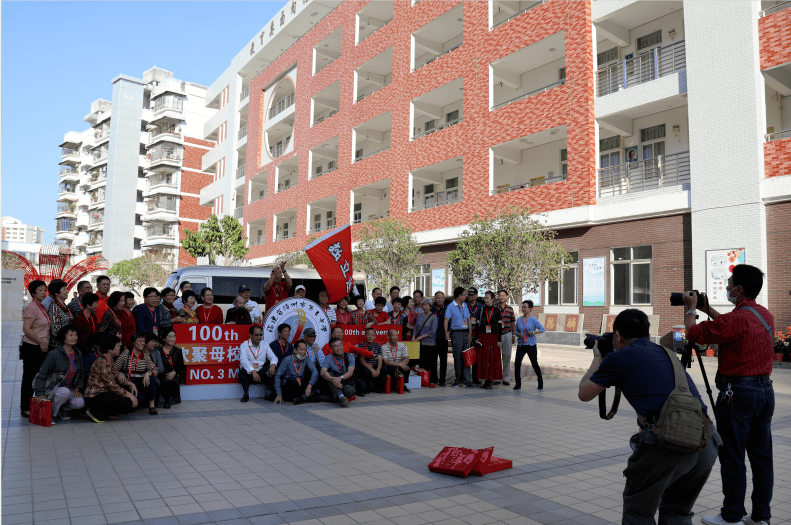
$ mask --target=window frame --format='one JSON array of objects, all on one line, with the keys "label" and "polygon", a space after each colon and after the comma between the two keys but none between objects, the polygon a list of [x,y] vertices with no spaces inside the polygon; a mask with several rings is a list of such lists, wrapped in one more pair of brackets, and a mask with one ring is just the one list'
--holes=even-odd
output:
[{"label": "window frame", "polygon": [[[576,254],[576,258],[575,261],[563,266],[562,272],[569,270],[574,270],[574,302],[564,302],[564,296],[563,287],[564,277],[562,273],[559,280],[555,281],[547,280],[545,283],[545,304],[548,306],[579,306],[579,251],[577,250],[567,252],[570,254]],[[557,283],[558,289],[558,303],[550,303],[550,286],[553,282]]]},{"label": "window frame", "polygon": [[[630,246],[622,246],[610,248],[610,305],[617,307],[626,307],[635,306],[642,307],[653,306],[653,244],[641,244]],[[645,303],[639,303],[634,301],[634,273],[633,268],[640,265],[648,265],[648,288],[649,302]],[[628,287],[627,295],[628,299],[628,304],[619,304],[615,302],[615,266],[624,266],[629,265],[628,279],[627,277]],[[651,259],[634,259],[634,249],[642,247],[651,247]],[[617,249],[628,249],[630,258],[627,260],[616,261],[612,251]]]}]

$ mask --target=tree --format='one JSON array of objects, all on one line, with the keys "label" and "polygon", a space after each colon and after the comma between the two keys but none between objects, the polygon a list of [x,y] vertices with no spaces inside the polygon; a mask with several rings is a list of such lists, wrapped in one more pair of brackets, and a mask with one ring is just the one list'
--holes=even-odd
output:
[{"label": "tree", "polygon": [[174,262],[173,255],[156,251],[149,251],[140,257],[119,261],[112,266],[106,274],[111,277],[115,277],[123,287],[127,287],[141,295],[144,288],[149,286],[160,287],[164,286],[173,270]]},{"label": "tree", "polygon": [[549,280],[558,280],[563,266],[567,261],[568,255],[559,242],[555,241],[556,232],[547,228],[538,220],[531,216],[530,208],[512,206],[504,208],[495,207],[482,219],[476,214],[469,228],[461,233],[456,247],[448,256],[448,264],[456,280],[463,286],[477,285],[495,291],[503,289],[520,300],[522,292],[537,293],[542,281]]},{"label": "tree", "polygon": [[187,253],[194,257],[209,257],[209,264],[216,264],[217,257],[224,257],[224,266],[230,266],[234,259],[243,259],[249,251],[245,246],[246,238],[243,234],[243,227],[238,220],[226,214],[220,221],[213,213],[206,221],[201,224],[197,233],[186,229],[186,236],[181,245]]},{"label": "tree", "polygon": [[370,289],[377,287],[388,289],[392,286],[404,287],[417,276],[417,259],[420,251],[411,229],[405,221],[387,218],[365,223],[360,233],[360,240],[356,249],[353,253],[354,270],[365,272],[368,276],[368,285]]}]

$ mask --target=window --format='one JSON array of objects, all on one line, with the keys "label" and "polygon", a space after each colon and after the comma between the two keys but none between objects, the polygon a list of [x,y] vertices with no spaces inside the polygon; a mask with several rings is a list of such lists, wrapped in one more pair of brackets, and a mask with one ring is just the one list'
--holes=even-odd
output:
[{"label": "window", "polygon": [[569,252],[571,260],[567,267],[563,268],[560,281],[549,281],[547,285],[547,304],[552,305],[577,305],[577,283],[578,261],[578,252]]},{"label": "window", "polygon": [[[245,285],[249,287],[251,291],[251,300],[264,303],[265,299],[262,295],[263,287],[267,279],[266,278],[246,277],[220,277],[216,276],[212,278],[212,287],[215,296],[214,300],[216,304],[232,304],[238,293],[239,286]],[[193,283],[193,291],[195,291],[195,284],[192,278],[188,279]],[[205,287],[205,282],[200,288]]]},{"label": "window", "polygon": [[431,276],[431,271],[430,264],[423,264],[415,266],[418,273],[413,282],[413,285],[409,291],[413,295],[415,290],[420,290],[424,296],[432,297]]},{"label": "window", "polygon": [[334,169],[336,165],[336,161],[329,161],[327,167],[327,169],[328,171]]},{"label": "window", "polygon": [[[620,165],[620,156],[621,152],[620,147],[620,136],[610,137],[611,138],[600,139],[600,167],[603,171],[608,168],[612,168]],[[605,177],[615,176],[617,170],[607,170],[602,172],[602,176]]]},{"label": "window", "polygon": [[666,131],[665,124],[655,126],[643,129],[641,129],[641,142],[648,142],[664,138],[666,135]]},{"label": "window", "polygon": [[562,149],[560,153],[561,155],[561,170],[562,180],[567,180],[568,176],[568,158],[567,149]]},{"label": "window", "polygon": [[355,155],[356,159],[360,159],[363,155],[363,149],[360,149],[356,151]]},{"label": "window", "polygon": [[315,173],[317,175],[322,173],[322,165],[318,165],[316,168]]},{"label": "window", "polygon": [[333,211],[328,211],[326,212],[327,226],[329,228],[333,228],[335,225],[335,220]]},{"label": "window", "polygon": [[618,47],[615,47],[608,50],[606,50],[597,54],[597,65],[601,66],[602,65],[607,63],[618,59]]},{"label": "window", "polygon": [[446,123],[451,123],[449,122],[455,121],[459,119],[459,112],[457,109],[446,114]]},{"label": "window", "polygon": [[661,44],[662,40],[662,34],[661,30],[659,30],[642,37],[637,38],[637,47],[638,51],[655,46]]},{"label": "window", "polygon": [[446,201],[451,202],[449,201],[457,200],[459,197],[458,183],[459,181],[458,177],[454,177],[445,181],[446,195]]},{"label": "window", "polygon": [[362,217],[362,213],[361,210],[362,204],[360,203],[355,203],[353,208],[354,212],[354,221],[360,221]]},{"label": "window", "polygon": [[428,131],[435,128],[436,126],[436,124],[435,119],[430,120],[426,121],[425,126],[425,131]]},{"label": "window", "polygon": [[620,148],[620,136],[609,137],[611,138],[600,139],[600,151],[606,151]]},{"label": "window", "polygon": [[321,228],[321,214],[319,213],[314,215],[314,229],[316,230],[320,230]]},{"label": "window", "polygon": [[564,80],[566,77],[566,68],[564,67],[559,69],[559,80]]},{"label": "window", "polygon": [[651,304],[651,283],[652,245],[643,246],[616,248],[611,249],[611,271],[612,293],[612,304],[624,306],[646,304]]}]

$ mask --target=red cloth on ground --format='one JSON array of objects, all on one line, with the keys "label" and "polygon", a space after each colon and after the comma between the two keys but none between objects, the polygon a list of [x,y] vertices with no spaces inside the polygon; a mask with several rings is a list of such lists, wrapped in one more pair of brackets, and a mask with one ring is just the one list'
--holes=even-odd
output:
[{"label": "red cloth on ground", "polygon": [[476,347],[477,354],[478,380],[503,380],[502,367],[502,358],[500,349],[498,346],[499,337],[495,334],[490,334],[480,333],[479,339],[483,346]]}]

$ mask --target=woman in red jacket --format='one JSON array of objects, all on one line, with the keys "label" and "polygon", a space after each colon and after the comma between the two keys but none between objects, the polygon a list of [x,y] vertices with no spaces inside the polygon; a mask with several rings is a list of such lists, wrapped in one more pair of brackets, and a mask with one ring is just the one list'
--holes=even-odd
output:
[{"label": "woman in red jacket", "polygon": [[222,309],[218,306],[213,304],[214,295],[212,288],[206,287],[201,290],[200,294],[203,305],[202,304],[195,309],[199,324],[223,324],[223,318]]}]

